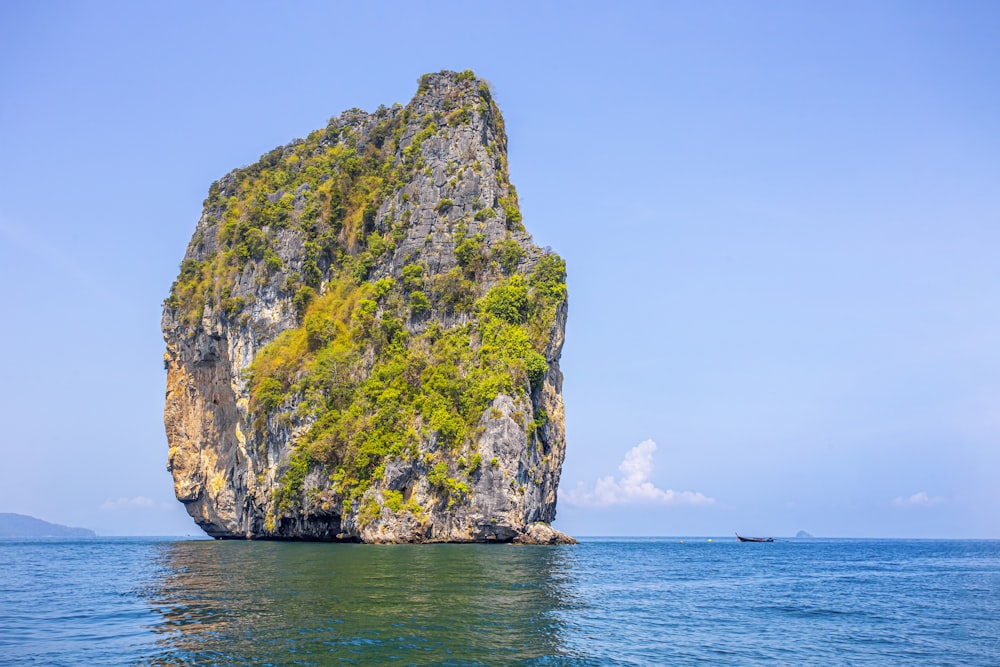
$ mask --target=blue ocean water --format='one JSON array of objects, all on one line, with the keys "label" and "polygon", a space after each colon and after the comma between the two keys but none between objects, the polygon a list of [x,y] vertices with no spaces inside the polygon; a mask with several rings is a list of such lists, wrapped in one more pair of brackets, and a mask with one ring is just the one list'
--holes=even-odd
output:
[{"label": "blue ocean water", "polygon": [[691,664],[846,665],[1000,665],[1000,541],[874,540],[779,540],[771,544],[741,544],[730,538],[589,539],[573,547],[519,547],[498,545],[371,546],[348,544],[192,541],[102,538],[86,540],[0,540],[0,665],[323,665],[432,664],[455,665],[687,665]]}]

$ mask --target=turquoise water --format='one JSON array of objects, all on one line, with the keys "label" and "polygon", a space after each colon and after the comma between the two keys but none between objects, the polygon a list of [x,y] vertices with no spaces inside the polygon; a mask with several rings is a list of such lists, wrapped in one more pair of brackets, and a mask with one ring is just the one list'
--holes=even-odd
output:
[{"label": "turquoise water", "polygon": [[187,541],[105,538],[88,540],[0,540],[0,665],[356,665],[391,664],[494,665],[628,665],[749,664],[826,665],[1000,665],[1000,541],[789,540],[766,544],[741,544],[729,539],[593,539],[572,547],[520,547],[496,545],[374,546],[347,544]]}]

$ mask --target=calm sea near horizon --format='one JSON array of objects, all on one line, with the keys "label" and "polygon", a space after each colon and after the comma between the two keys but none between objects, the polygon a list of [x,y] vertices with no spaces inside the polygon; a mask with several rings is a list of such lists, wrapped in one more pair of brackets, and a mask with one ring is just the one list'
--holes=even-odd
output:
[{"label": "calm sea near horizon", "polygon": [[789,539],[767,544],[740,544],[733,538],[591,538],[571,547],[517,547],[506,545],[373,546],[350,544],[181,540],[170,538],[100,538],[77,540],[0,540],[0,665],[677,665],[700,664],[863,665],[1000,665],[1000,541]]}]

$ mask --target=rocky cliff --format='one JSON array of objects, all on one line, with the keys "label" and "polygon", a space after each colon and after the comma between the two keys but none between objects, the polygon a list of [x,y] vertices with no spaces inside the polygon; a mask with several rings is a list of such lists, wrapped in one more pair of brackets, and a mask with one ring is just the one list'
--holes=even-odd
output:
[{"label": "rocky cliff", "polygon": [[307,137],[267,153],[255,164],[232,172],[213,184],[163,312],[167,382],[165,423],[176,495],[201,528],[214,537],[412,542],[475,541],[551,543],[573,541],[551,527],[565,445],[560,358],[567,312],[564,261],[534,244],[523,226],[515,189],[509,181],[504,123],[488,86],[468,71],[424,75],[413,101],[368,113],[350,109]]}]

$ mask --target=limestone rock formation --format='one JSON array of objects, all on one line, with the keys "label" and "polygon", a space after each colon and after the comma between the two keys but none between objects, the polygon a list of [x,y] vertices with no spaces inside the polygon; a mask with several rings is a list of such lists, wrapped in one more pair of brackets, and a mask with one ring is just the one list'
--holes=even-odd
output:
[{"label": "limestone rock formation", "polygon": [[307,137],[266,153],[257,164],[235,170],[213,184],[162,315],[167,383],[165,422],[176,495],[202,529],[214,537],[409,542],[468,542],[566,543],[573,540],[551,528],[565,444],[560,359],[567,313],[564,262],[554,253],[536,247],[522,224],[516,191],[508,179],[504,123],[488,86],[468,71],[424,75],[413,101],[368,113],[350,109]]}]

